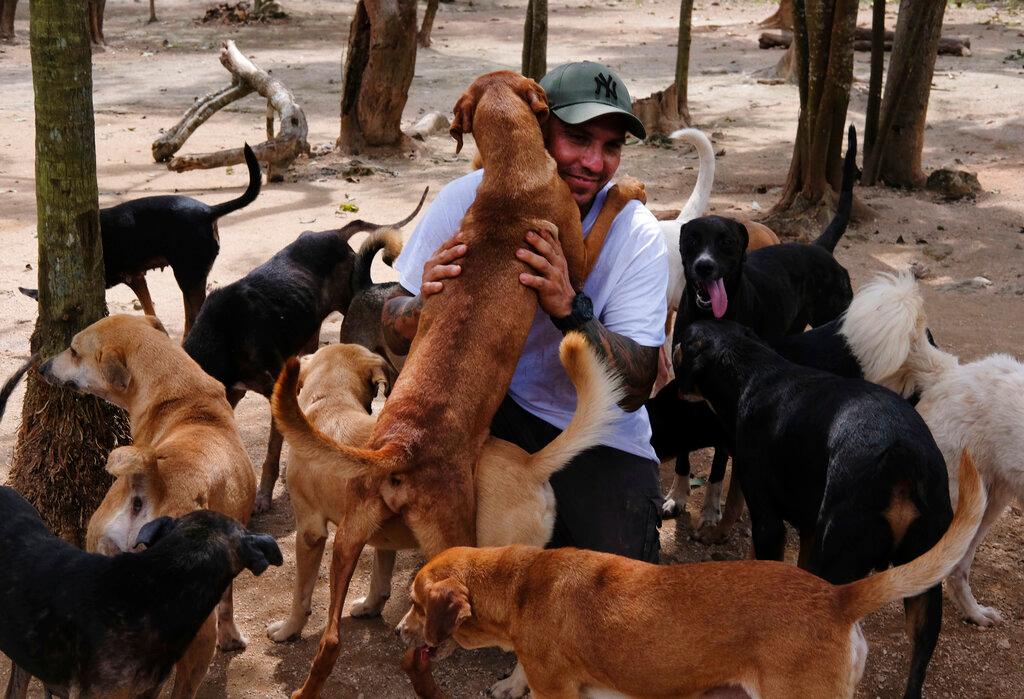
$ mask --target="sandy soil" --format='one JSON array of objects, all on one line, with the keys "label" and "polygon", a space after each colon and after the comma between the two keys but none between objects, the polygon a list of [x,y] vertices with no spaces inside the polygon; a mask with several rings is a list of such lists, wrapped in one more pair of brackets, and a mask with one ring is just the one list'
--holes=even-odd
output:
[{"label": "sandy soil", "polygon": [[[926,169],[959,163],[976,172],[986,192],[976,202],[940,203],[931,194],[860,188],[859,195],[879,213],[876,221],[855,225],[836,253],[859,285],[875,271],[902,268],[916,260],[931,269],[924,292],[937,341],[968,359],[997,351],[1019,354],[1024,336],[1024,199],[1021,101],[1024,59],[1004,60],[1022,45],[1021,15],[1003,6],[947,10],[945,34],[970,36],[974,56],[938,58],[924,155]],[[244,168],[175,174],[151,162],[150,145],[160,129],[171,126],[194,98],[224,84],[227,76],[215,57],[219,40],[229,38],[290,86],[307,112],[311,145],[330,145],[337,136],[340,64],[353,5],[319,0],[289,0],[290,21],[279,25],[235,27],[197,24],[204,3],[160,0],[158,24],[148,25],[144,3],[109,3],[105,30],[111,47],[94,58],[97,151],[101,206],[148,194],[179,192],[214,202],[236,196],[245,182]],[[780,54],[756,49],[757,23],[774,9],[766,3],[698,0],[693,15],[691,110],[699,126],[714,136],[720,156],[713,210],[754,215],[771,206],[785,177],[795,128],[798,95],[792,86],[759,84],[752,71],[774,64]],[[333,155],[298,163],[285,183],[267,186],[254,205],[221,221],[222,251],[211,276],[213,286],[234,281],[306,229],[332,228],[355,215],[338,210],[345,201],[359,205],[358,216],[388,222],[411,210],[424,184],[436,189],[469,168],[472,147],[456,158],[450,140],[438,135],[405,156],[363,161],[378,172],[345,178],[350,160]],[[32,86],[27,42],[29,2],[20,3],[16,44],[0,46],[0,227],[4,253],[0,260],[0,375],[6,375],[26,356],[35,308],[14,287],[36,285]],[[1024,697],[1024,629],[1022,512],[1015,506],[999,523],[978,556],[972,581],[978,598],[1003,610],[1007,623],[986,632],[965,624],[947,601],[946,624],[925,686],[930,697]],[[237,616],[251,643],[245,652],[218,655],[200,697],[284,695],[302,682],[324,625],[327,579],[321,577],[308,630],[297,644],[272,645],[263,626],[285,614],[290,600],[293,524],[287,496],[279,485],[272,514],[255,518],[254,526],[278,537],[288,563],[257,580],[246,573],[238,581]],[[665,87],[673,76],[677,4],[669,0],[571,0],[552,9],[550,65],[580,57],[605,61],[625,75],[634,97]],[[427,111],[447,112],[462,89],[481,71],[518,67],[524,1],[461,0],[439,8],[433,49],[420,51],[405,116],[410,123]],[[381,620],[345,619],[343,652],[324,695],[334,697],[409,696],[409,685],[397,667],[399,644],[390,631],[405,610],[407,581],[420,559],[412,553],[400,556],[394,595]],[[871,654],[858,697],[900,697],[909,657],[901,612],[895,604],[866,621]],[[678,208],[694,184],[696,157],[680,149],[631,144],[620,171],[645,179],[653,206]],[[262,140],[264,106],[253,96],[220,113],[193,136],[184,151],[197,152]],[[477,694],[511,666],[511,657],[495,651],[461,652],[437,671],[440,682],[454,696]],[[663,556],[669,562],[744,557],[749,530],[741,526],[727,545],[710,547],[690,541],[685,527],[668,520],[662,529]],[[236,411],[240,429],[254,462],[261,464],[269,420],[265,400],[249,395]],[[148,274],[158,313],[173,335],[180,335],[183,317],[179,292],[169,271]],[[868,71],[867,55],[858,54],[850,118],[862,129]],[[4,480],[19,416],[12,407],[0,428],[0,480]],[[134,312],[133,294],[123,285],[106,293],[111,312]],[[942,283],[978,276],[992,280],[991,287],[968,291],[942,290]],[[349,599],[365,593],[369,559],[364,555]],[[336,341],[339,316],[324,324],[322,341]],[[860,21],[867,25],[870,11],[863,6]],[[381,266],[377,279],[394,278]],[[700,492],[689,507],[697,512]]]}]

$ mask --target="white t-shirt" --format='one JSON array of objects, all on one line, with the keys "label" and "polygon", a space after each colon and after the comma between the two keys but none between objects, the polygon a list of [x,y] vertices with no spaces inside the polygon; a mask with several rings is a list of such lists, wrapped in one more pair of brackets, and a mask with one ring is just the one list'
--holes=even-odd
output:
[{"label": "white t-shirt", "polygon": [[[667,249],[656,219],[639,201],[631,201],[616,217],[606,238],[598,260],[584,286],[584,292],[592,300],[595,317],[608,329],[647,347],[660,347],[665,341],[666,293],[668,278]],[[562,335],[539,306],[508,393],[516,403],[532,414],[561,429],[567,426],[575,410],[576,392],[559,360],[558,350]],[[401,286],[413,294],[419,294],[424,264],[440,245],[455,234],[464,215],[474,199],[484,171],[477,170],[450,183],[442,189],[417,226],[395,264]],[[629,413],[621,411],[602,439],[602,444],[656,461],[657,457],[650,443],[651,429],[646,408]],[[610,182],[598,195],[582,225],[585,237],[593,225],[611,186]]]}]

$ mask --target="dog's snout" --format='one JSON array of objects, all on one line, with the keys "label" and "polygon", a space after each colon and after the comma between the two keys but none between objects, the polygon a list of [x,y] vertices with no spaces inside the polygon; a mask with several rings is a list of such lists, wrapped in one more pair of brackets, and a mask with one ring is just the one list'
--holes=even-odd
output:
[{"label": "dog's snout", "polygon": [[703,277],[710,277],[714,271],[715,267],[714,262],[709,258],[703,257],[694,263],[694,269],[698,276]]}]

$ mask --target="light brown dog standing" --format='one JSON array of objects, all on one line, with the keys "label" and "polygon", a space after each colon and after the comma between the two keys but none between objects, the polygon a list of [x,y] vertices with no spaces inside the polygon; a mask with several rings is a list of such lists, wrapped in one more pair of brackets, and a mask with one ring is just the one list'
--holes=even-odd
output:
[{"label": "light brown dog standing", "polygon": [[418,689],[431,690],[421,655],[446,655],[456,643],[466,648],[496,646],[515,651],[524,667],[534,699],[575,699],[585,690],[609,690],[633,697],[696,697],[717,688],[737,687],[760,699],[853,697],[866,662],[867,648],[858,620],[889,602],[918,594],[939,582],[962,557],[978,527],[985,505],[985,491],[969,455],[961,460],[960,498],[949,530],[933,548],[913,561],[847,585],[835,586],[795,566],[770,561],[739,561],[657,566],[603,553],[571,549],[544,550],[517,546],[493,549],[454,548],[442,553],[421,569],[411,587],[412,606],[396,629],[419,656],[407,656],[407,671],[416,676]]},{"label": "light brown dog standing", "polygon": [[[178,517],[198,509],[212,509],[247,524],[256,492],[255,473],[236,427],[223,385],[207,375],[164,330],[154,316],[115,315],[100,320],[75,335],[69,348],[39,367],[46,380],[98,396],[129,411],[133,445],[115,448],[109,455],[107,469],[116,479],[88,524],[86,549],[109,555],[132,550],[141,527],[160,516]],[[245,641],[233,621],[232,589],[229,585],[215,615],[211,616],[176,667],[173,697],[193,697],[206,674],[217,644],[224,650],[244,649]]]}]

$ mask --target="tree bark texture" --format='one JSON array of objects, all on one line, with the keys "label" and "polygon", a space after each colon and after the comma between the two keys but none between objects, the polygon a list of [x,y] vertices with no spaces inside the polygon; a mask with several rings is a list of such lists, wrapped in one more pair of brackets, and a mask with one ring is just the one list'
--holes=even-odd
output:
[{"label": "tree bark texture", "polygon": [[864,141],[864,148],[865,158],[872,149],[877,137],[878,123],[884,66],[885,36],[885,0],[873,0],[872,13],[871,40],[871,63],[868,96],[865,118]]},{"label": "tree bark texture", "polygon": [[687,126],[691,124],[691,119],[688,106],[688,76],[691,41],[691,28],[693,0],[680,0],[680,10],[675,74],[676,102],[676,110],[680,120]]},{"label": "tree bark texture", "polygon": [[548,0],[529,0],[526,13],[522,54],[522,74],[538,81],[547,73],[546,53],[548,36]]},{"label": "tree bark texture", "polygon": [[945,0],[901,0],[888,74],[881,104],[877,139],[871,152],[866,154],[864,170],[866,184],[874,184],[879,179],[892,186],[916,188],[923,186],[927,179],[921,165],[927,109],[945,8]]},{"label": "tree bark texture", "polygon": [[787,210],[799,213],[819,204],[827,195],[830,201],[840,189],[842,174],[842,153],[853,66],[853,42],[857,9],[857,0],[826,0],[822,2],[794,1],[794,59],[800,98],[800,108],[797,133],[790,167],[782,196],[771,212],[778,215]]},{"label": "tree bark texture", "polygon": [[[38,229],[38,316],[31,340],[31,349],[44,358],[66,349],[75,333],[105,315],[103,260],[99,224],[92,97],[91,50],[86,3],[61,0],[32,0],[30,7],[30,47],[35,98],[36,144],[35,174]],[[33,502],[55,534],[81,546],[87,521],[112,481],[104,469],[110,449],[129,440],[125,413],[98,399],[47,385],[34,370],[29,377],[11,469],[11,484]]]},{"label": "tree bark texture", "polygon": [[341,132],[337,143],[338,149],[354,153],[367,146],[400,150],[408,141],[400,129],[401,118],[414,72],[416,56],[416,0],[359,0],[350,28],[348,48],[345,60],[341,101]]},{"label": "tree bark texture", "polygon": [[18,0],[0,0],[0,39],[5,40],[12,40],[14,37],[14,22],[17,3]]},{"label": "tree bark texture", "polygon": [[417,36],[418,45],[424,48],[430,47],[431,43],[431,37],[434,20],[438,9],[439,0],[427,0],[427,4],[420,29]]}]

